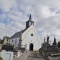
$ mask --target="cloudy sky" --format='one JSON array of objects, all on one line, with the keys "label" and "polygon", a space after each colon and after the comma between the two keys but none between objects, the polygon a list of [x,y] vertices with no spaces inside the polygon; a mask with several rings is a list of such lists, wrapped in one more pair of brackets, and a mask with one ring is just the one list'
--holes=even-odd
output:
[{"label": "cloudy sky", "polygon": [[[0,38],[3,38],[5,36],[9,36],[10,37],[16,32],[20,31],[20,30],[25,28],[25,22],[29,19],[29,15],[31,12],[32,16],[32,20],[35,21],[35,27],[40,36],[41,38],[42,36],[42,38],[47,36],[47,33],[50,37],[52,41],[53,39],[53,37],[56,36],[58,42],[59,39],[60,41],[60,0],[0,0]],[[31,10],[32,8],[32,12]]]}]

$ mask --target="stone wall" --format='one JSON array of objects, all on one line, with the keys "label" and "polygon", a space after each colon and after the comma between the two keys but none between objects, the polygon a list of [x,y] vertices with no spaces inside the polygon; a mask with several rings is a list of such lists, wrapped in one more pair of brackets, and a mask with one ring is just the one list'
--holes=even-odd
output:
[{"label": "stone wall", "polygon": [[0,57],[4,58],[2,59],[5,60],[13,60],[13,52],[2,51],[1,53],[0,51]]}]

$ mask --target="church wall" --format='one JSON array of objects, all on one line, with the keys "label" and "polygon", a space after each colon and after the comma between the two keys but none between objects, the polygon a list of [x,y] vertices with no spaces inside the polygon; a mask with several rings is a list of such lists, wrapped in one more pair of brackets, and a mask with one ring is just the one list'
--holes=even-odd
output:
[{"label": "church wall", "polygon": [[[26,45],[26,49],[29,50],[29,47],[30,43],[33,43],[34,47],[33,50],[39,50],[40,46],[41,46],[40,42],[40,38],[36,31],[35,30],[33,26],[29,27],[22,35],[22,45]],[[33,36],[30,35],[34,34],[33,35]]]},{"label": "church wall", "polygon": [[19,38],[11,38],[9,41],[9,43],[17,47],[18,47],[19,42]]}]

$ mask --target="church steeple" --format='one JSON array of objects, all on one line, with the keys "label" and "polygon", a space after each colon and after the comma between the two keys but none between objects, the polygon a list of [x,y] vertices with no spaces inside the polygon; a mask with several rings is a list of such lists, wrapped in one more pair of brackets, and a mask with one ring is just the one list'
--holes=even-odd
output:
[{"label": "church steeple", "polygon": [[30,13],[29,20],[32,20],[31,14]]},{"label": "church steeple", "polygon": [[32,17],[30,13],[29,19],[26,23],[26,29],[30,27],[32,24],[34,27],[34,21],[32,21]]}]

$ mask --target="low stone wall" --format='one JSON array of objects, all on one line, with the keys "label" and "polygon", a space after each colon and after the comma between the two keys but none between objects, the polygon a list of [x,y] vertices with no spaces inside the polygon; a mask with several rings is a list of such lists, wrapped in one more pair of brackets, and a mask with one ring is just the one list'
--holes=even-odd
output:
[{"label": "low stone wall", "polygon": [[51,60],[60,60],[60,56],[54,57],[48,56],[48,59]]},{"label": "low stone wall", "polygon": [[1,56],[3,60],[13,60],[13,52],[8,52],[10,51],[6,52],[8,51],[3,51],[1,52],[0,53],[0,58]]}]

